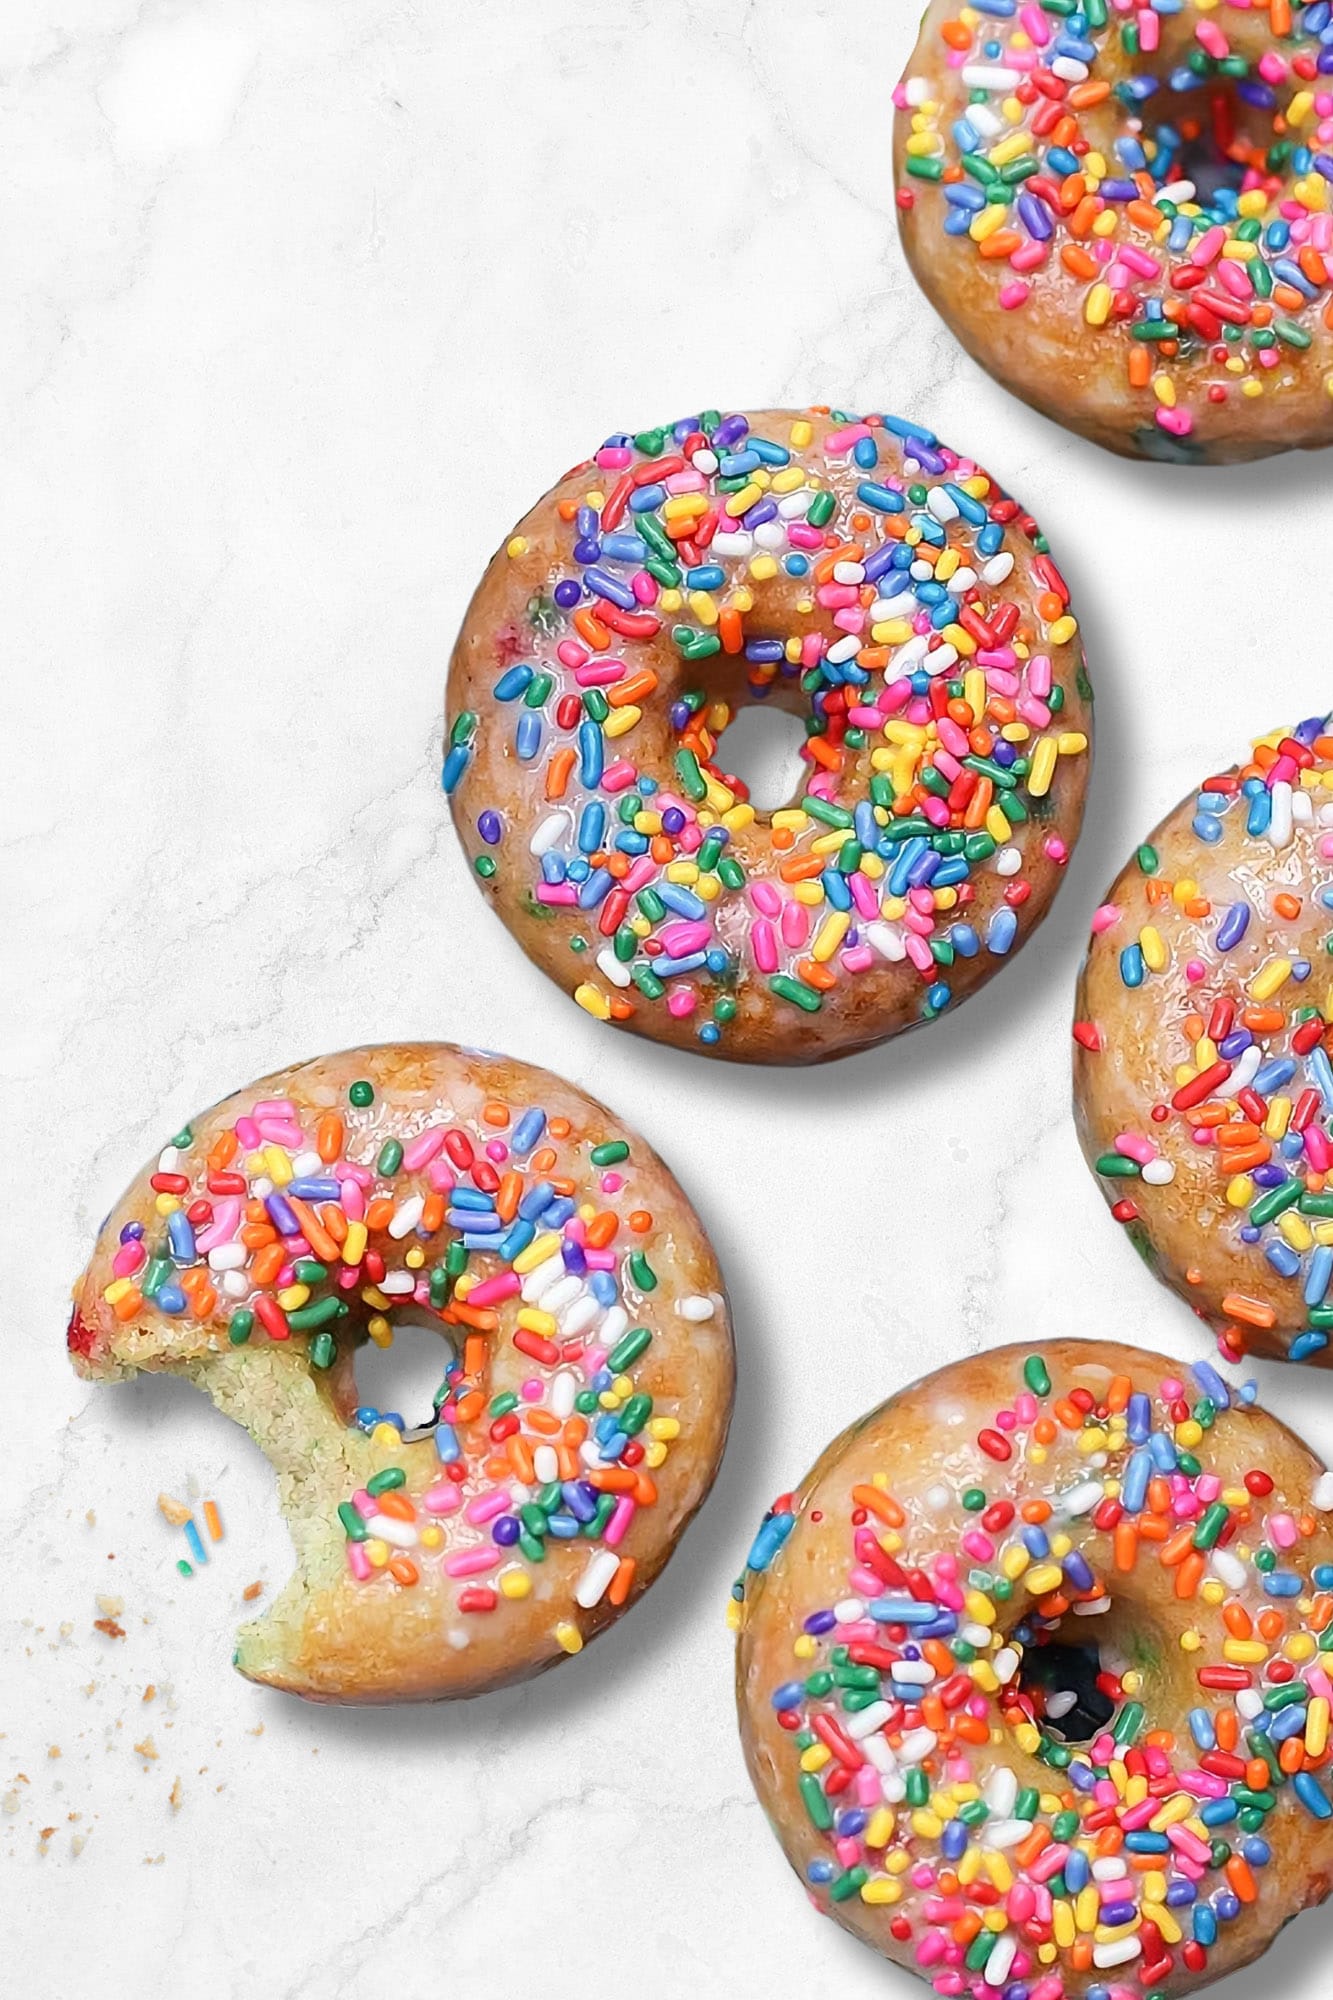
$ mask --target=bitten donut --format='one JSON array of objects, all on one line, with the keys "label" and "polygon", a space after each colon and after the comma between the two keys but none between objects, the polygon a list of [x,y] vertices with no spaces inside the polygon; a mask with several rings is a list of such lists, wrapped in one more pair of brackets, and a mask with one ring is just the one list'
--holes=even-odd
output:
[{"label": "bitten donut", "polygon": [[1006,387],[1047,415],[1120,454],[1198,463],[1242,460],[1333,441],[1333,11],[1325,0],[1014,0],[931,0],[908,71],[896,94],[895,156],[901,238],[917,281],[968,351]]},{"label": "bitten donut", "polygon": [[1225,1350],[1327,1362],[1333,1317],[1333,1071],[1329,1042],[1333,883],[1333,737],[1317,717],[1258,742],[1244,765],[1210,776],[1151,833],[1098,909],[1074,1007],[1074,1100],[1079,1139],[1109,1203],[1148,1265],[1218,1331]]},{"label": "bitten donut", "polygon": [[[871,1045],[962,1000],[1011,954],[1044,916],[1079,828],[1087,773],[1091,698],[1067,588],[1034,521],[981,470],[918,425],[892,417],[770,410],[749,415],[708,413],[648,432],[614,436],[535,505],[492,561],[465,617],[450,669],[444,787],[478,880],[526,953],[592,1014],[654,1039],[745,1060],[805,1064]],[[727,766],[725,729],[741,705],[767,699],[803,719],[802,787],[784,810],[758,812]]]},{"label": "bitten donut", "polygon": [[815,1906],[947,1997],[1116,2000],[1180,1994],[1252,1961],[1290,1917],[1328,1894],[1333,1857],[1329,1732],[1333,1630],[1333,1480],[1301,1441],[1203,1362],[1188,1383],[1166,1358],[1110,1343],[1059,1340],[1036,1353],[1005,1347],[929,1375],[849,1428],[763,1522],[737,1590],[737,1697],[746,1762],[763,1807]]},{"label": "bitten donut", "polygon": [[[116,1203],[77,1288],[67,1342],[80,1375],[113,1382],[147,1370],[184,1375],[248,1430],[272,1462],[297,1558],[294,1575],[269,1613],[239,1632],[235,1665],[250,1678],[320,1701],[377,1702],[470,1695],[527,1676],[581,1650],[652,1583],[711,1484],[724,1446],[732,1401],[733,1353],[727,1305],[715,1258],[688,1201],[653,1151],[593,1099],[540,1068],[439,1043],[362,1048],[308,1062],[257,1082],[191,1122]],[[430,1423],[415,1427],[358,1399],[353,1350],[366,1338],[386,1346],[405,1321],[439,1330],[443,1379]]]}]

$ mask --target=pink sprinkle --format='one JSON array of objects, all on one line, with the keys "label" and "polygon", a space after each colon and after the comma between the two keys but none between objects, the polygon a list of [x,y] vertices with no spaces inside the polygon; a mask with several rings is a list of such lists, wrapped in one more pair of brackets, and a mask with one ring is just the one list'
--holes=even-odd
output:
[{"label": "pink sprinkle", "polygon": [[1114,1144],[1116,1152],[1143,1165],[1147,1165],[1157,1157],[1157,1149],[1146,1137],[1128,1132],[1123,1132],[1115,1136]]},{"label": "pink sprinkle", "polygon": [[776,940],[772,924],[765,918],[758,918],[753,925],[751,932],[751,945],[756,965],[761,972],[769,974],[776,972],[779,962]]},{"label": "pink sprinkle", "polygon": [[444,1564],[445,1573],[452,1577],[469,1576],[484,1574],[497,1566],[501,1559],[500,1551],[493,1548],[480,1547],[469,1550],[458,1551],[448,1557]]},{"label": "pink sprinkle", "polygon": [[428,1488],[422,1496],[421,1503],[426,1512],[434,1516],[442,1516],[452,1514],[457,1511],[462,1503],[462,1494],[459,1486],[452,1481],[442,1480]]},{"label": "pink sprinkle", "polygon": [[693,988],[688,986],[676,986],[670,992],[667,1002],[668,1010],[674,1018],[681,1019],[686,1018],[695,1010],[697,1003],[697,996]]},{"label": "pink sprinkle", "polygon": [[1021,280],[1012,280],[1003,285],[998,292],[998,303],[1003,310],[1012,311],[1022,307],[1028,300],[1031,295],[1031,285]]},{"label": "pink sprinkle", "polygon": [[402,1165],[406,1172],[419,1172],[442,1150],[444,1142],[444,1127],[428,1127],[404,1147]]},{"label": "pink sprinkle", "polygon": [[1110,903],[1100,906],[1094,913],[1091,925],[1092,934],[1098,935],[1110,929],[1120,920],[1121,912],[1119,906]]},{"label": "pink sprinkle", "polygon": [[484,1279],[473,1287],[468,1296],[469,1305],[483,1307],[498,1303],[503,1299],[516,1295],[521,1290],[521,1279],[512,1271],[505,1271],[490,1278]]},{"label": "pink sprinkle", "polygon": [[360,1581],[367,1581],[373,1573],[363,1543],[349,1539],[346,1544],[346,1557],[349,1570]]}]

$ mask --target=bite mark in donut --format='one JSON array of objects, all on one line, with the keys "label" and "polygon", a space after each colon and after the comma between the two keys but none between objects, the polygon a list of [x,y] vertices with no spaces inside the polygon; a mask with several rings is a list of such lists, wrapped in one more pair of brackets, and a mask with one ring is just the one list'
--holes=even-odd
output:
[{"label": "bite mark in donut", "polygon": [[[1326,1895],[1333,1847],[1329,1736],[1333,1631],[1333,1479],[1300,1441],[1204,1361],[1187,1384],[1169,1359],[1112,1344],[1062,1340],[1033,1353],[1008,1347],[938,1371],[850,1427],[764,1519],[733,1597],[738,1708],[749,1774],[787,1854],[817,1907],[945,1994],[1032,2000],[1181,1993],[1250,1961],[1290,1916]],[[1077,1668],[1078,1691],[1041,1671],[1049,1651],[1100,1654],[1094,1682]]]},{"label": "bite mark in donut", "polygon": [[[684,1195],[651,1149],[593,1100],[543,1070],[438,1043],[356,1049],[266,1078],[192,1121],[115,1206],[77,1290],[68,1347],[81,1375],[115,1381],[145,1370],[183,1374],[251,1432],[273,1464],[298,1560],[278,1603],[239,1634],[236,1663],[247,1676],[318,1700],[383,1701],[471,1694],[525,1676],[580,1650],[651,1584],[713,1480],[729,1424],[734,1364],[727,1304],[712,1251]],[[367,1338],[385,1346],[405,1321],[440,1332],[442,1381],[430,1424],[416,1429],[358,1398],[353,1350]]]},{"label": "bite mark in donut", "polygon": [[1096,916],[1075,1004],[1073,1095],[1081,1143],[1109,1204],[1155,1272],[1215,1328],[1227,1353],[1253,1352],[1325,1362],[1333,1323],[1333,1085],[1328,967],[1333,935],[1333,738],[1319,716],[1259,741],[1245,764],[1211,776],[1154,831],[1116,881]]},{"label": "bite mark in donut", "polygon": [[[1091,697],[1067,587],[1035,522],[982,471],[913,421],[815,410],[703,415],[649,432],[615,435],[531,510],[492,562],[469,608],[450,666],[444,787],[477,880],[527,953],[593,1016],[681,1046],[746,1060],[808,1063],[869,1045],[954,1005],[1008,958],[1044,915],[1078,832],[1089,759]],[[727,766],[725,729],[741,704],[766,700],[801,715],[807,733],[802,790],[784,808],[760,812]]]},{"label": "bite mark in donut", "polygon": [[1001,0],[975,7],[931,0],[909,69],[895,96],[898,214],[905,249],[922,288],[971,353],[1015,393],[1056,419],[1120,453],[1193,462],[1242,459],[1333,440],[1333,19],[1326,1],[1235,0],[1157,8],[1134,0],[1093,0],[1078,9],[1032,0]]}]

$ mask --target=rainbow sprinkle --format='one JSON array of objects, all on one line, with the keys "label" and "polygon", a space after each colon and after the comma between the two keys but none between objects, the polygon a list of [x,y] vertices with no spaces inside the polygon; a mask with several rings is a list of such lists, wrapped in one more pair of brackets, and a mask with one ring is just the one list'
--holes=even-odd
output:
[{"label": "rainbow sprinkle", "polygon": [[[483,699],[475,674],[461,710],[456,656],[443,784],[479,879],[510,894],[568,946],[572,997],[594,1017],[620,1023],[658,1009],[716,1049],[752,992],[780,1003],[778,1033],[797,1052],[829,995],[866,981],[894,1028],[884,967],[913,985],[906,1018],[931,1019],[950,1005],[965,960],[998,965],[1041,914],[1069,848],[1055,822],[1064,769],[1086,761],[1088,687],[1068,591],[1035,523],[979,468],[912,421],[837,412],[774,417],[765,437],[743,416],[708,412],[653,431],[614,436],[553,495],[554,567],[530,519],[507,545],[515,598],[513,622],[485,642],[493,673]],[[760,814],[720,761],[734,700],[776,698],[805,719],[804,788],[786,809]],[[497,759],[523,813],[488,789],[487,766]],[[660,761],[648,748],[664,703],[670,750]]]},{"label": "rainbow sprinkle", "polygon": [[[1333,1072],[1327,1040],[1333,1015],[1327,990],[1314,988],[1315,963],[1302,949],[1312,921],[1331,926],[1320,942],[1324,956],[1332,949],[1333,895],[1333,738],[1317,716],[1258,743],[1245,766],[1207,779],[1195,797],[1189,832],[1201,867],[1228,830],[1240,830],[1258,855],[1290,857],[1272,882],[1253,867],[1232,870],[1233,899],[1216,906],[1194,880],[1187,851],[1184,872],[1169,880],[1154,845],[1140,847],[1135,867],[1096,916],[1090,954],[1116,951],[1120,992],[1141,992],[1157,1036],[1165,1034],[1175,1088],[1117,1136],[1110,1150],[1091,1158],[1118,1220],[1129,1227],[1153,1257],[1152,1192],[1187,1176],[1202,1210],[1230,1212],[1233,1242],[1264,1257],[1249,1288],[1221,1298],[1223,1350],[1237,1356],[1253,1331],[1301,1320],[1286,1352],[1298,1362],[1322,1354],[1333,1328],[1333,1182]],[[1093,1018],[1076,1020],[1080,1095],[1095,1105],[1100,1055],[1114,1049],[1114,1031]],[[1249,952],[1260,938],[1263,959],[1238,978],[1233,956],[1244,941]],[[1160,982],[1167,977],[1185,982],[1184,1006],[1163,1006]],[[1139,1016],[1130,1014],[1124,1028],[1133,1036]]]},{"label": "rainbow sprinkle", "polygon": [[[1333,1564],[1306,1553],[1315,1537],[1327,1548],[1333,1474],[1319,1476],[1309,1494],[1284,1494],[1262,1462],[1231,1478],[1209,1469],[1252,1457],[1253,1385],[1232,1390],[1208,1363],[1194,1369],[1195,1390],[1168,1376],[1151,1396],[1106,1367],[1103,1392],[1054,1382],[1043,1355],[1023,1361],[1013,1397],[967,1443],[949,1444],[948,1477],[897,1495],[889,1475],[840,1488],[835,1465],[809,1493],[781,1498],[762,1525],[733,1598],[737,1625],[763,1610],[763,1573],[778,1566],[799,1522],[847,1521],[847,1583],[837,1602],[813,1605],[792,1637],[792,1677],[749,1692],[785,1734],[807,1820],[805,1877],[820,1910],[854,1902],[884,1910],[885,1951],[915,1966],[939,1994],[1030,2000],[1122,2000],[1207,1971],[1210,1954],[1260,1899],[1274,1819],[1294,1812],[1322,1822],[1333,1816],[1329,1795]],[[1174,1643],[1188,1660],[1198,1697],[1178,1721],[1152,1715],[1155,1648]],[[1097,1624],[1132,1589],[1137,1663],[1098,1651]],[[1020,1783],[1007,1744],[1044,1769],[1041,1782]],[[1162,1599],[1162,1627],[1153,1635],[1151,1596]]]},{"label": "rainbow sprinkle", "polygon": [[[978,268],[992,271],[996,310],[1021,314],[1050,278],[1070,286],[1068,315],[1091,357],[1116,335],[1127,382],[1143,407],[1134,447],[1146,456],[1206,458],[1210,407],[1333,392],[1333,377],[1322,364],[1312,376],[1298,364],[1333,329],[1333,89],[1320,86],[1333,72],[1333,9],[1327,0],[1195,5],[1176,0],[976,0],[938,23],[931,74],[908,75],[894,97],[908,124],[900,210],[928,202],[944,236],[971,241]],[[1254,41],[1258,13],[1268,16],[1267,47],[1256,57],[1232,43]]]}]

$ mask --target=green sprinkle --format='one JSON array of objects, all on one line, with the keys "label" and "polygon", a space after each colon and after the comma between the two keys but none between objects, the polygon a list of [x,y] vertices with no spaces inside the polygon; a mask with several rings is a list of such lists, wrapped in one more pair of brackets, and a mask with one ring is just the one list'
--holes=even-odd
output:
[{"label": "green sprinkle", "polygon": [[349,1101],[355,1108],[366,1108],[373,1103],[375,1095],[373,1084],[366,1080],[359,1080],[352,1083],[348,1092]]},{"label": "green sprinkle", "polygon": [[612,1166],[628,1158],[630,1150],[629,1144],[623,1140],[606,1141],[592,1149],[589,1156],[592,1164],[599,1168]]},{"label": "green sprinkle", "polygon": [[[623,1373],[637,1361],[651,1343],[653,1335],[647,1327],[640,1326],[628,1330],[607,1356],[606,1366],[613,1375]],[[593,1407],[597,1406],[594,1396]]]},{"label": "green sprinkle", "polygon": [[818,1012],[822,1006],[822,996],[786,974],[775,974],[769,978],[769,988],[778,997],[788,1001],[810,1014]]},{"label": "green sprinkle", "polygon": [[1045,1398],[1051,1391],[1051,1378],[1042,1357],[1034,1354],[1025,1360],[1023,1368],[1024,1381],[1029,1390],[1039,1398]]},{"label": "green sprinkle", "polygon": [[407,1476],[403,1467],[391,1466],[382,1469],[370,1477],[366,1482],[366,1490],[370,1495],[375,1496],[382,1492],[399,1488],[405,1485]]},{"label": "green sprinkle", "polygon": [[390,1177],[397,1173],[402,1163],[403,1151],[401,1143],[396,1138],[386,1138],[377,1157],[376,1170],[381,1176]]},{"label": "green sprinkle", "polygon": [[629,1272],[634,1283],[641,1291],[650,1292],[656,1289],[658,1277],[642,1251],[637,1250],[629,1257]]},{"label": "green sprinkle", "polygon": [[359,1542],[366,1540],[369,1534],[368,1526],[357,1508],[350,1502],[341,1502],[337,1509],[338,1516],[344,1527],[348,1539]]},{"label": "green sprinkle", "polygon": [[228,1338],[232,1345],[244,1345],[250,1338],[254,1324],[254,1314],[250,1309],[242,1308],[232,1314],[228,1323]]}]

